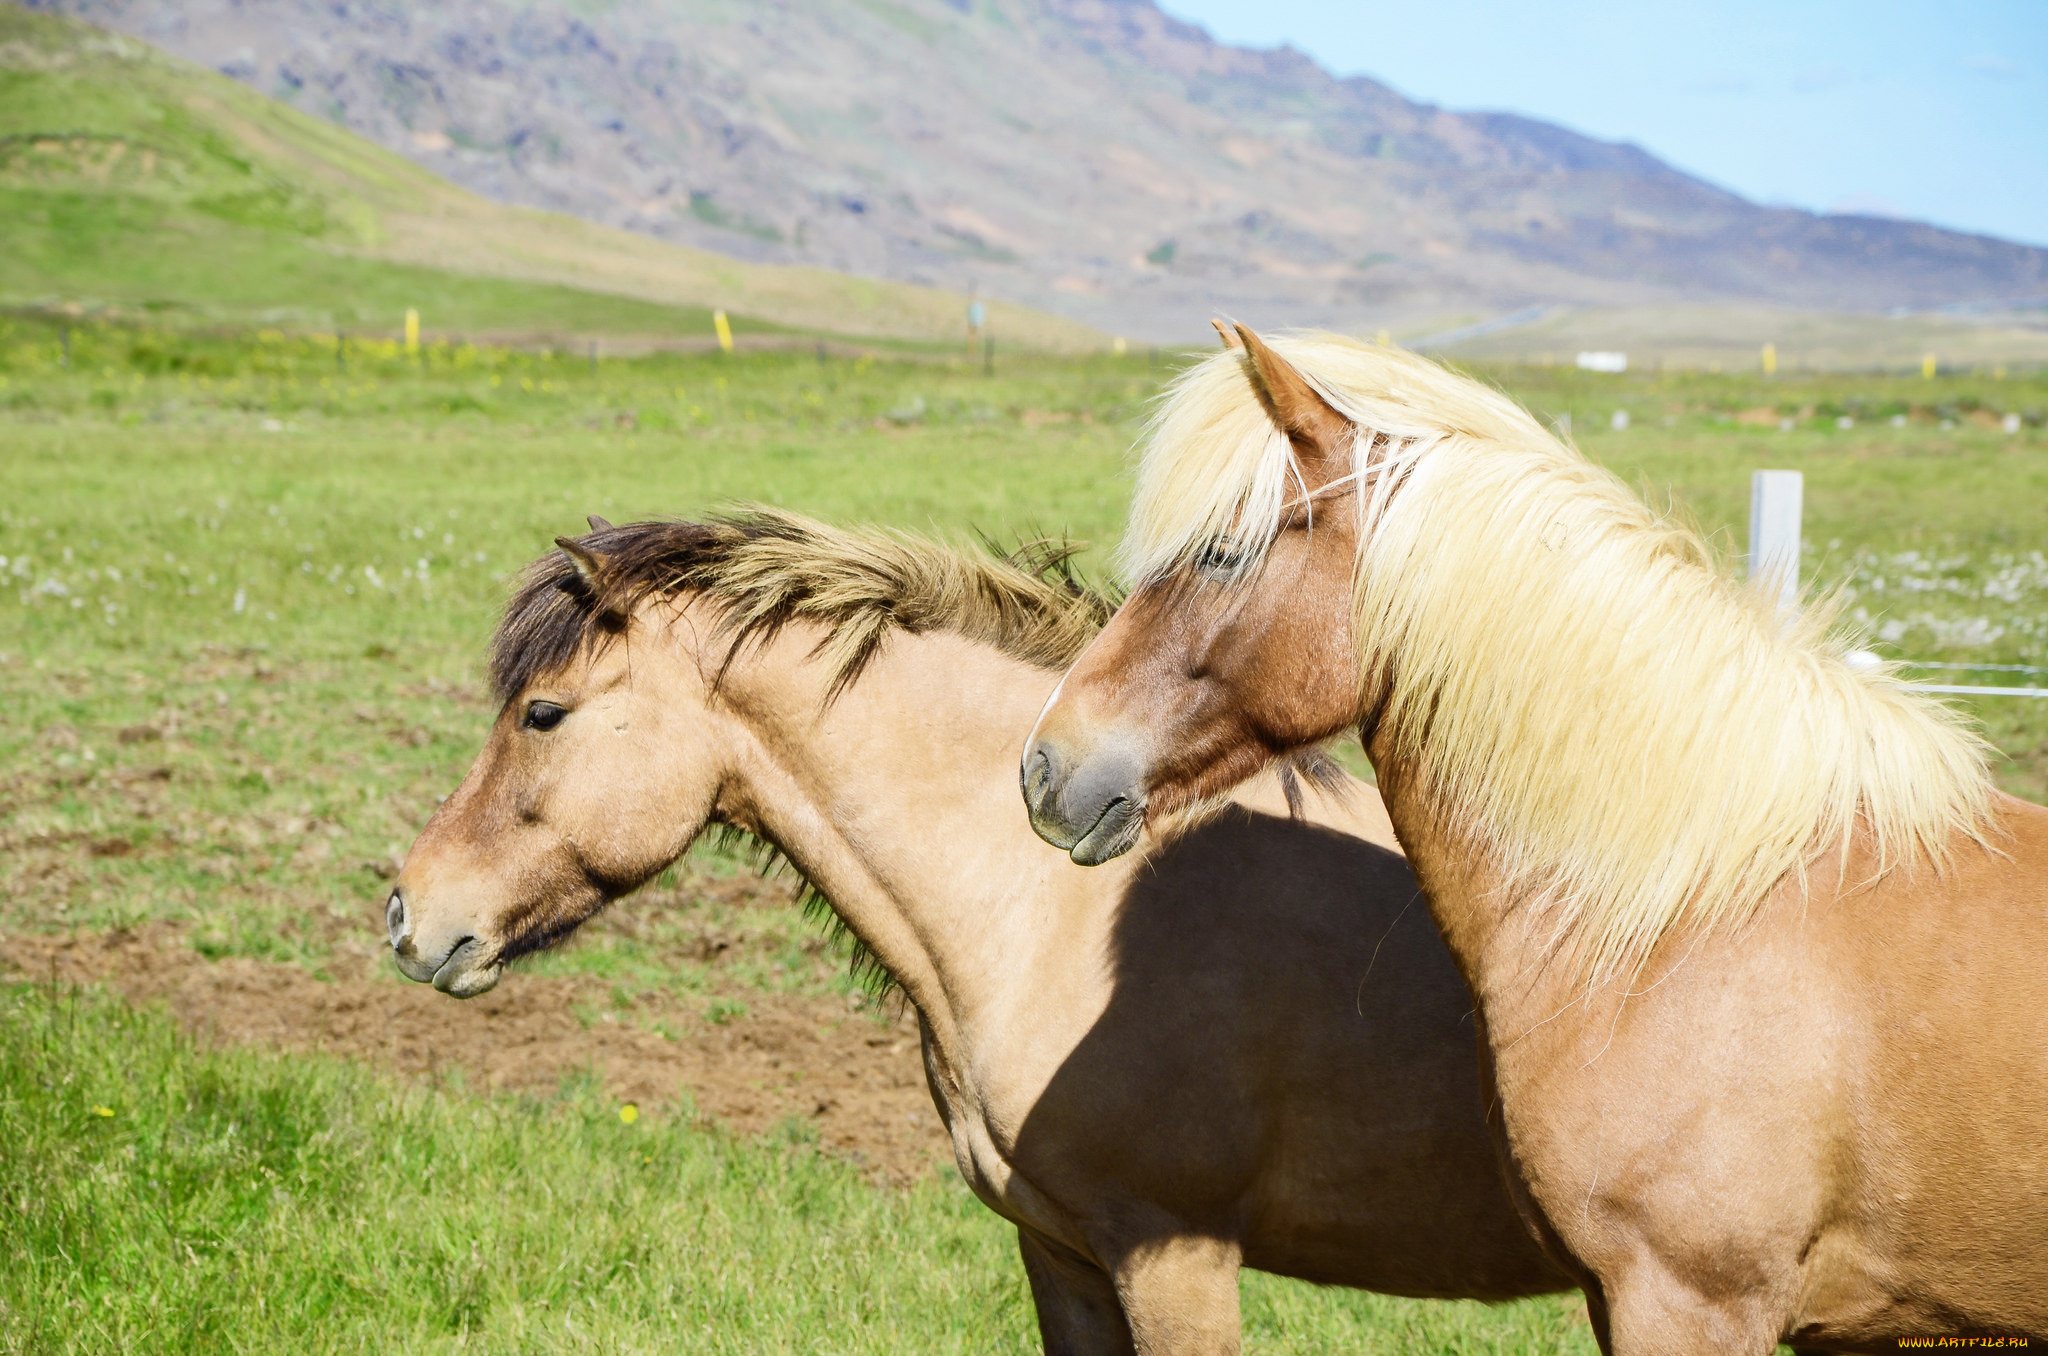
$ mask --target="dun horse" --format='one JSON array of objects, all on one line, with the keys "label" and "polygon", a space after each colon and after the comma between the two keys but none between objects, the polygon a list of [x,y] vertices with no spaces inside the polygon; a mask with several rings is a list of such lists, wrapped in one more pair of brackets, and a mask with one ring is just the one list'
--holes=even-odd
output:
[{"label": "dun horse", "polygon": [[1039,831],[1084,863],[1122,852],[1150,816],[1208,797],[1274,756],[1359,725],[1401,840],[1480,1008],[1507,1152],[1550,1237],[1582,1277],[1603,1343],[1618,1353],[1767,1353],[1779,1339],[1835,1350],[1888,1350],[1901,1337],[2048,1336],[2048,811],[1994,792],[1976,740],[1945,707],[1889,673],[1854,669],[1818,620],[1778,617],[1768,596],[1727,580],[1694,532],[1664,520],[1504,397],[1416,357],[1323,335],[1265,342],[1241,329],[1227,351],[1189,371],[1162,407],[1141,466],[1126,563],[1141,585],[1063,680],[1024,753],[1026,800]]},{"label": "dun horse", "polygon": [[929,1085],[968,1184],[1015,1226],[1050,1352],[1235,1352],[1238,1266],[1393,1293],[1497,1299],[1569,1287],[1516,1213],[1485,1121],[1468,995],[1423,910],[1374,792],[1334,770],[1293,816],[1275,779],[1138,861],[1091,873],[1046,852],[1016,811],[1010,767],[1032,718],[1108,609],[1039,572],[880,534],[849,533],[765,513],[733,523],[602,526],[531,569],[495,638],[493,670],[503,708],[480,758],[414,844],[387,907],[391,940],[404,973],[461,997],[489,989],[512,958],[551,943],[673,861],[710,822],[739,827],[785,853],[916,1006]]}]

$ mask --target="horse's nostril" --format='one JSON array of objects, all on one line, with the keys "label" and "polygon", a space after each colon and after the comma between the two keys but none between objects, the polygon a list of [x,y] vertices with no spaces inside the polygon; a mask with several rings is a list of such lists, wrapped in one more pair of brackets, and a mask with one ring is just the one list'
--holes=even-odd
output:
[{"label": "horse's nostril", "polygon": [[1040,808],[1052,782],[1052,770],[1049,754],[1042,748],[1033,752],[1026,762],[1023,777],[1023,788],[1027,805],[1034,810]]},{"label": "horse's nostril", "polygon": [[407,939],[410,931],[408,911],[401,890],[394,890],[387,901],[386,914],[387,931],[391,945],[396,949],[402,946]]}]

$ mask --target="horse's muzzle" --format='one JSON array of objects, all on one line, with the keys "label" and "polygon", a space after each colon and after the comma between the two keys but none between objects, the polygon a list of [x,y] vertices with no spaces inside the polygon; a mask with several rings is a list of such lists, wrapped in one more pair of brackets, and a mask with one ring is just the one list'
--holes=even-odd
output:
[{"label": "horse's muzzle", "polygon": [[1026,749],[1021,768],[1022,791],[1034,830],[1044,840],[1067,851],[1076,865],[1097,866],[1129,851],[1137,842],[1144,825],[1143,759],[1132,749],[1112,741],[1076,761],[1051,740],[1040,737]]},{"label": "horse's muzzle", "polygon": [[386,924],[397,967],[411,980],[432,984],[437,990],[461,999],[476,996],[495,986],[502,974],[503,965],[480,939],[473,935],[423,941],[416,933],[412,908],[401,886],[387,899]]}]

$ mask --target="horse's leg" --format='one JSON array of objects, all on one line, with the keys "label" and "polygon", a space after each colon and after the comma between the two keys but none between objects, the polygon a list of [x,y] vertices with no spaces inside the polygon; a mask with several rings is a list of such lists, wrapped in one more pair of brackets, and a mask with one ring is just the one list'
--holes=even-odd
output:
[{"label": "horse's leg", "polygon": [[1115,1284],[1106,1272],[1071,1250],[1020,1227],[1019,1242],[1047,1356],[1130,1356],[1136,1349]]},{"label": "horse's leg", "polygon": [[1237,1356],[1241,1347],[1238,1277],[1242,1255],[1236,1242],[1185,1235],[1171,1235],[1138,1245],[1119,1259],[1114,1269],[1116,1284],[1139,1356]]}]

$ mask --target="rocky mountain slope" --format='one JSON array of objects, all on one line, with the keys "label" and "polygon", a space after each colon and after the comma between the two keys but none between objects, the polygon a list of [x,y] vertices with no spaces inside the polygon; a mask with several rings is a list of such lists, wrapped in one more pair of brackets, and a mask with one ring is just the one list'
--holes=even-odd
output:
[{"label": "rocky mountain slope", "polygon": [[[599,334],[641,342],[711,343],[711,307],[730,311],[743,341],[791,342],[799,334],[957,343],[968,298],[957,293],[808,267],[748,262],[565,215],[489,201],[339,127],[132,38],[75,19],[0,5],[0,305],[109,306],[201,321],[248,319],[390,333],[408,308],[420,309],[430,332],[540,339]],[[990,319],[1013,346],[1099,349],[1110,337],[1064,317],[996,301]]]},{"label": "rocky mountain slope", "polygon": [[1732,299],[1841,310],[1914,308],[2048,295],[2048,251],[1908,223],[1763,208],[1676,171],[1644,152],[1511,115],[1457,113],[1413,103],[1368,78],[1337,79],[1297,52],[1231,49],[1141,0],[594,0],[34,0],[147,39],[355,130],[476,191],[746,258],[984,291],[1134,336],[1188,336],[1212,308],[1264,323],[1396,326],[1559,303],[1613,307]]}]

